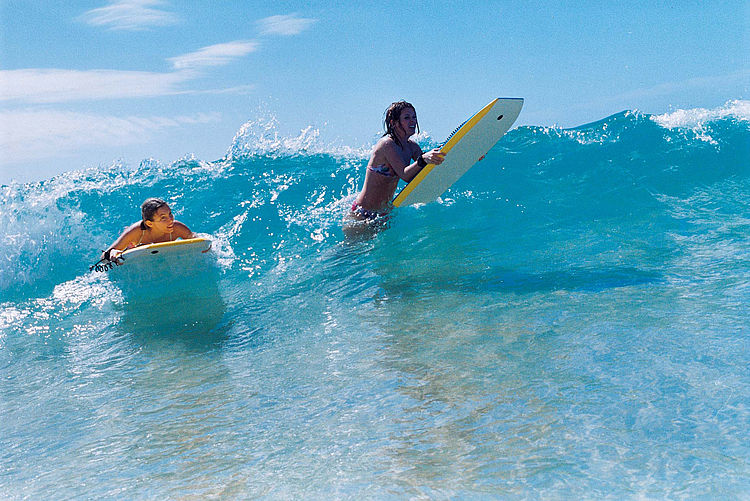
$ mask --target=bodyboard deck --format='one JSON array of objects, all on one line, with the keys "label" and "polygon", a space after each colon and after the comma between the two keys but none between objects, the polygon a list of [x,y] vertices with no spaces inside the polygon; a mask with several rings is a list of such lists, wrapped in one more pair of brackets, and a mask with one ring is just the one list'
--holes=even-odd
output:
[{"label": "bodyboard deck", "polygon": [[211,241],[203,238],[190,238],[192,239],[179,240],[143,245],[124,251],[122,257],[124,262],[123,265],[132,266],[143,263],[153,263],[165,260],[175,260],[190,255],[207,253],[211,246]]},{"label": "bodyboard deck", "polygon": [[523,98],[496,98],[458,128],[448,139],[441,148],[446,155],[442,165],[428,164],[400,192],[392,201],[395,207],[432,202],[440,196],[472,167],[479,162],[510,128],[517,118],[523,105]]},{"label": "bodyboard deck", "polygon": [[147,244],[123,251],[121,264],[113,268],[109,275],[126,288],[140,288],[148,284],[157,284],[159,288],[172,282],[199,283],[197,279],[215,264],[215,257],[210,255],[211,241],[204,238],[194,238],[169,242]]}]

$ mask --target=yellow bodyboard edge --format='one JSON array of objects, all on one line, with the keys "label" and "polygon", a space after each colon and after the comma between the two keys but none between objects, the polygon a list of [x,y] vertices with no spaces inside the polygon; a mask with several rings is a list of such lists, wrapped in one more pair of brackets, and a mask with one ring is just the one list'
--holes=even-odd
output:
[{"label": "yellow bodyboard edge", "polygon": [[130,251],[137,249],[141,249],[145,247],[151,248],[151,249],[155,248],[166,247],[202,242],[207,241],[207,239],[203,238],[192,238],[188,239],[177,240],[169,242],[164,242],[148,244],[144,246],[141,246],[126,250],[122,255],[126,255]]}]

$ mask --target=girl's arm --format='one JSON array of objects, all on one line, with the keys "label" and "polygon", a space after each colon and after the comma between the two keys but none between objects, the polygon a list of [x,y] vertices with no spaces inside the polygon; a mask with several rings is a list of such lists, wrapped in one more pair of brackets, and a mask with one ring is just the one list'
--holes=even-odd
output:
[{"label": "girl's arm", "polygon": [[438,165],[444,161],[445,154],[438,149],[433,149],[426,153],[421,153],[421,149],[417,144],[412,157],[416,159],[413,163],[406,165],[393,146],[387,149],[385,153],[386,158],[391,166],[399,177],[409,183],[422,169],[426,165],[431,163]]},{"label": "girl's arm", "polygon": [[140,231],[140,223],[135,223],[124,230],[122,234],[118,238],[102,255],[102,258],[113,259],[123,251],[131,244],[135,244],[138,240],[137,238]]}]

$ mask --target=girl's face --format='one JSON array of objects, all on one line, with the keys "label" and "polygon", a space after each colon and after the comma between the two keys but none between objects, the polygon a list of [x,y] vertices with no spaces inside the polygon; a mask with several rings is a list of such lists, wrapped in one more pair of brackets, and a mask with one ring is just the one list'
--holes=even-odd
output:
[{"label": "girl's face", "polygon": [[417,119],[416,111],[412,108],[403,109],[397,122],[394,128],[401,131],[408,137],[410,137],[416,133]]},{"label": "girl's face", "polygon": [[174,228],[174,217],[172,214],[171,210],[167,205],[159,208],[153,216],[153,220],[149,221],[146,221],[146,225],[150,228],[162,233],[171,233]]}]

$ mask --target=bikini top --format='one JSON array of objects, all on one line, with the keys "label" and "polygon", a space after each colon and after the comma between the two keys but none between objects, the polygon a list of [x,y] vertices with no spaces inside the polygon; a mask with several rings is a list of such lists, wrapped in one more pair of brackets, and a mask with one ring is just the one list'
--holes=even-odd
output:
[{"label": "bikini top", "polygon": [[396,173],[393,169],[385,164],[383,164],[376,166],[367,166],[367,169],[375,173],[382,175],[386,177],[396,177]]}]

